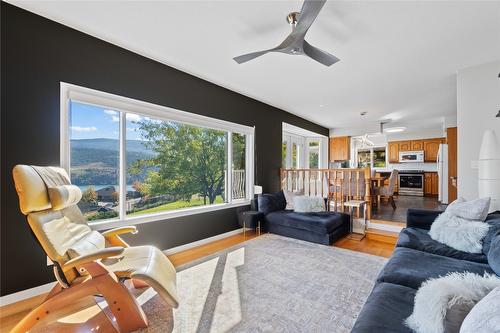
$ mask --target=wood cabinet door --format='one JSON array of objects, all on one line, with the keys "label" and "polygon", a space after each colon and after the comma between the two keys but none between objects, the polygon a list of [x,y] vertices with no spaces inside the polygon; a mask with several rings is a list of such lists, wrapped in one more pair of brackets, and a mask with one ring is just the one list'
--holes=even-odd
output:
[{"label": "wood cabinet door", "polygon": [[431,194],[437,196],[439,192],[438,175],[437,173],[432,173],[431,180]]},{"label": "wood cabinet door", "polygon": [[329,149],[330,155],[330,162],[338,161],[342,161],[349,160],[350,150],[350,137],[340,137],[330,138],[330,145]]},{"label": "wood cabinet door", "polygon": [[388,142],[388,157],[389,163],[398,163],[399,161],[399,143],[397,142]]},{"label": "wood cabinet door", "polygon": [[439,139],[434,139],[424,140],[423,145],[424,143],[424,161],[427,162],[436,162],[437,160],[437,155],[439,147],[439,145],[443,142],[442,139],[438,138]]},{"label": "wood cabinet door", "polygon": [[424,149],[423,140],[414,140],[412,141],[411,142],[411,150],[414,151],[419,151]]},{"label": "wood cabinet door", "polygon": [[432,174],[430,173],[424,173],[424,195],[428,196],[432,195]]},{"label": "wood cabinet door", "polygon": [[410,151],[412,150],[411,145],[411,141],[400,141],[399,144],[399,151]]}]

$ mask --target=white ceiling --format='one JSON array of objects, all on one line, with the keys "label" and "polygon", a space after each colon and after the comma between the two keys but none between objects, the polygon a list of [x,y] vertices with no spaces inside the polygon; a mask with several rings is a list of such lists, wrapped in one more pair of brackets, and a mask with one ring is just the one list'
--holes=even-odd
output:
[{"label": "white ceiling", "polygon": [[[328,1],[307,35],[307,39],[310,43],[339,57],[342,61],[327,68],[305,57],[280,54],[269,54],[242,65],[235,64],[232,57],[245,53],[274,47],[284,39],[290,30],[285,18],[289,12],[300,10],[302,1],[95,1],[26,1],[10,0],[16,5],[202,78],[298,115],[329,128],[377,128],[376,123],[382,119],[392,119],[394,124],[410,125],[415,119],[419,126],[441,128],[444,117],[456,115],[456,70],[500,59],[500,1]],[[362,110],[369,112],[363,119],[359,115]]]}]

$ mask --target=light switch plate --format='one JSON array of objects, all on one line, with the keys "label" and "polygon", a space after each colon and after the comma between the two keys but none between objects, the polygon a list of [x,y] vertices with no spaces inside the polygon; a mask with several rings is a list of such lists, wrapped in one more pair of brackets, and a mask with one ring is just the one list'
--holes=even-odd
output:
[{"label": "light switch plate", "polygon": [[479,162],[478,164],[479,161],[477,160],[471,160],[471,168],[474,169],[478,169],[479,165],[478,167]]},{"label": "light switch plate", "polygon": [[52,260],[47,256],[46,258],[47,260],[47,266],[52,266],[53,264]]}]

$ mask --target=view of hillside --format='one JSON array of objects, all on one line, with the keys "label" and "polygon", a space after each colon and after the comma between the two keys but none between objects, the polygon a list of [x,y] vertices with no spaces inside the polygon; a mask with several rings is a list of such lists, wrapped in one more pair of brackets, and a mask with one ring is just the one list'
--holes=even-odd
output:
[{"label": "view of hillside", "polygon": [[[72,182],[76,185],[100,185],[117,184],[118,175],[119,153],[119,141],[115,139],[95,138],[97,139],[83,139],[71,140],[71,164]],[[126,154],[127,166],[138,160],[151,158],[155,154],[145,146],[143,141],[137,140],[127,140],[126,145]],[[135,180],[143,181],[146,175],[146,171],[135,175],[128,175],[127,183],[132,184]]]}]

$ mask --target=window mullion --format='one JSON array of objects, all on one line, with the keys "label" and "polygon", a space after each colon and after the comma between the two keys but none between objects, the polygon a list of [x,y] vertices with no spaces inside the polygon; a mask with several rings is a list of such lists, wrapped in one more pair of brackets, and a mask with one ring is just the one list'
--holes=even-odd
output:
[{"label": "window mullion", "polygon": [[120,120],[119,133],[119,216],[120,220],[125,219],[126,211],[126,196],[127,192],[126,185],[126,113],[120,111],[120,115],[119,122]]},{"label": "window mullion", "polygon": [[227,147],[228,147],[227,152],[227,168],[226,166],[227,172],[227,180],[225,185],[226,189],[226,199],[228,203],[232,202],[232,184],[233,168],[232,157],[233,147],[232,132],[228,132],[227,138],[228,142]]}]

